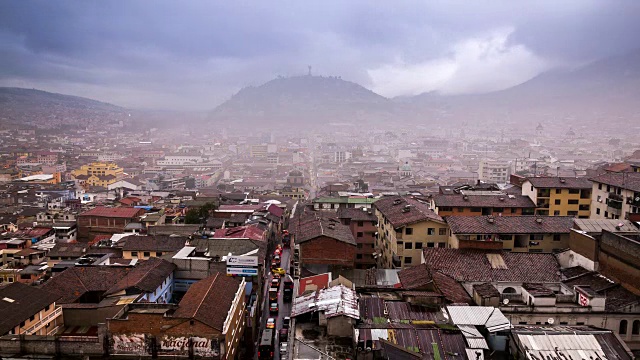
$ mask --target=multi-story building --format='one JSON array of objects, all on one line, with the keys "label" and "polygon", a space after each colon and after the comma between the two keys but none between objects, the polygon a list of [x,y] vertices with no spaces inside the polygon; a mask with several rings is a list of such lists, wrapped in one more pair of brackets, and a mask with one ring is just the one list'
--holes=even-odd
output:
[{"label": "multi-story building", "polygon": [[627,219],[635,217],[640,217],[640,172],[623,172],[621,173],[608,173],[597,176],[590,179],[593,183],[591,205],[591,219]]},{"label": "multi-story building", "polygon": [[502,192],[486,191],[470,191],[472,192],[461,191],[460,194],[438,194],[433,196],[431,200],[431,207],[438,215],[443,217],[450,216],[479,216],[483,215],[510,216],[533,215],[536,207],[534,203],[529,197],[522,195],[515,195]]},{"label": "multi-story building", "polygon": [[84,165],[79,169],[73,170],[71,173],[74,178],[85,182],[87,185],[105,187],[119,180],[123,177],[123,169],[118,166],[114,163],[95,162],[90,164]]},{"label": "multi-story building", "polygon": [[543,252],[548,253],[553,251],[567,248],[574,218],[569,216],[559,217],[515,216],[508,217],[478,216],[474,217],[464,216],[451,216],[445,218],[450,228],[448,247],[463,249],[467,248],[476,249],[499,250],[518,252]]},{"label": "multi-story building", "polygon": [[372,209],[342,208],[338,210],[337,215],[342,224],[349,226],[352,234],[356,240],[357,245],[355,257],[355,268],[360,269],[367,269],[376,266],[375,252],[375,245],[378,220]]},{"label": "multi-story building", "polygon": [[63,324],[62,315],[62,309],[56,306],[57,296],[45,290],[21,283],[15,282],[0,289],[0,311],[3,315],[0,320],[0,334],[5,335],[54,335]]},{"label": "multi-story building", "polygon": [[255,144],[250,146],[250,156],[253,158],[265,158],[267,155],[269,148],[267,144]]},{"label": "multi-story building", "polygon": [[427,204],[409,197],[392,196],[378,200],[373,206],[378,220],[378,232],[376,247],[380,252],[377,256],[378,267],[389,268],[401,268],[407,266],[412,266],[420,263],[422,248],[441,247],[446,247],[448,236],[448,227],[444,220],[430,209]]},{"label": "multi-story building", "polygon": [[589,218],[590,214],[592,186],[591,182],[585,178],[543,177],[533,177],[525,180],[522,186],[522,195],[527,195],[536,205],[536,215],[551,216],[571,216],[581,218]]},{"label": "multi-story building", "polygon": [[129,207],[110,208],[104,207],[97,207],[82,213],[78,217],[78,239],[85,240],[93,239],[94,235],[108,234],[123,233],[126,226],[133,221],[138,221],[141,215],[145,213],[144,209]]},{"label": "multi-story building", "polygon": [[478,171],[479,179],[483,181],[499,183],[504,184],[509,182],[511,167],[511,163],[507,161],[492,160],[488,159],[484,159],[480,161]]},{"label": "multi-story building", "polygon": [[333,196],[324,196],[316,198],[312,201],[314,210],[327,210],[336,211],[341,208],[371,208],[373,203],[379,199],[364,194],[358,194],[339,191],[337,197]]}]

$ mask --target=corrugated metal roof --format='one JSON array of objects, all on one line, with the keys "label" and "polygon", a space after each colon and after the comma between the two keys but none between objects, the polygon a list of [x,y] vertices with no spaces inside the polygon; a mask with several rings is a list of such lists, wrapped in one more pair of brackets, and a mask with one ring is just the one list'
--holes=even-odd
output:
[{"label": "corrugated metal roof", "polygon": [[569,358],[578,359],[608,359],[596,338],[593,334],[538,334],[534,335],[516,334],[525,352],[528,359],[537,360],[542,360],[550,356],[557,357],[560,353]]},{"label": "corrugated metal roof", "polygon": [[509,329],[511,325],[509,320],[505,317],[499,309],[491,307],[471,306],[448,306],[447,311],[449,314],[452,322],[457,325],[474,325],[485,326],[489,332],[494,332]]},{"label": "corrugated metal roof", "polygon": [[473,349],[465,349],[466,351],[467,357],[468,359],[477,360],[484,360],[484,355],[482,351],[481,350]]},{"label": "corrugated metal roof", "polygon": [[296,316],[314,311],[322,311],[327,318],[343,315],[356,319],[360,319],[360,312],[356,292],[342,285],[338,285],[327,289],[323,289],[303,296],[297,297],[294,301],[292,308],[291,316]]}]

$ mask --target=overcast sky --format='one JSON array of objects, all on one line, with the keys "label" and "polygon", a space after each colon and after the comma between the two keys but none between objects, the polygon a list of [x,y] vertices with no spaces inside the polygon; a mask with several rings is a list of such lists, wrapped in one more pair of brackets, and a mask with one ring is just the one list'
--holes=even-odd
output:
[{"label": "overcast sky", "polygon": [[640,0],[433,1],[391,1],[377,2],[369,0],[306,1],[91,1],[79,0],[33,1],[0,1],[0,86],[30,87],[89,97],[129,107],[198,110],[211,109],[246,85],[258,85],[279,75],[290,76],[306,73],[309,64],[317,75],[339,75],[389,97],[436,91],[449,94],[484,92],[503,89],[525,81],[546,70],[560,66],[577,66],[596,59],[640,49]]}]

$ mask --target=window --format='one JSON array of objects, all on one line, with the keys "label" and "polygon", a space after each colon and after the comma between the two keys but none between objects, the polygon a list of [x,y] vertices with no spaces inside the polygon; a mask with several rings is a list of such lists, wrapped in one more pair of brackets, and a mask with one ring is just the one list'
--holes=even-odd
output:
[{"label": "window", "polygon": [[560,325],[568,325],[568,322],[564,322],[562,321],[561,320]]},{"label": "window", "polygon": [[409,242],[405,242],[407,243],[404,243],[404,249],[412,249],[413,247],[413,243]]},{"label": "window", "polygon": [[504,211],[504,208],[501,207],[497,207],[496,209],[495,207],[493,211],[499,213],[500,213]]},{"label": "window", "polygon": [[579,194],[580,192],[580,190],[578,189],[569,189],[569,194]]},{"label": "window", "polygon": [[608,215],[608,211],[605,211],[604,213],[604,217],[606,218],[610,217]]},{"label": "window", "polygon": [[415,245],[415,249],[422,249],[423,245],[423,243],[421,242],[416,242]]},{"label": "window", "polygon": [[576,205],[579,204],[579,200],[577,199],[570,199],[569,201],[568,199],[568,204],[572,205]]},{"label": "window", "polygon": [[14,278],[13,277],[9,277],[8,280],[9,283],[13,283],[14,282]]},{"label": "window", "polygon": [[364,244],[360,243],[358,245],[357,243],[357,248],[360,249],[364,246],[362,245]]},{"label": "window", "polygon": [[532,184],[530,190],[533,191],[534,191],[534,187]]},{"label": "window", "polygon": [[24,327],[25,326],[25,322],[23,320],[20,324],[20,327]]},{"label": "window", "polygon": [[619,334],[623,335],[626,334],[627,334],[627,327],[628,323],[627,320],[621,320],[619,326]]},{"label": "window", "polygon": [[362,259],[362,254],[356,254],[356,259]]},{"label": "window", "polygon": [[640,320],[636,320],[633,322],[632,329],[632,335],[639,335],[640,333]]},{"label": "window", "polygon": [[511,208],[511,213],[513,214],[517,212],[517,208]]},{"label": "window", "polygon": [[441,212],[442,211],[450,211],[448,212],[452,211],[452,207],[446,207],[444,206],[439,208]]},{"label": "window", "polygon": [[35,319],[35,315],[32,315],[29,320],[32,321],[36,320]]},{"label": "window", "polygon": [[562,189],[556,189],[555,192],[557,194],[561,194],[562,193]]},{"label": "window", "polygon": [[428,248],[431,248],[435,247],[435,243],[433,242],[428,242],[427,245]]},{"label": "window", "polygon": [[445,228],[439,228],[439,235],[446,235],[447,229]]},{"label": "window", "polygon": [[162,256],[162,252],[156,252],[156,256],[158,257]]},{"label": "window", "polygon": [[559,216],[560,215],[560,211],[559,210],[555,210],[554,212],[554,216]]},{"label": "window", "polygon": [[412,257],[404,257],[404,263],[407,264],[411,264],[412,262]]},{"label": "window", "polygon": [[358,227],[362,227],[364,226],[364,222],[362,221],[358,221],[357,224]]},{"label": "window", "polygon": [[481,208],[477,207],[473,207],[472,209],[471,207],[471,212],[480,212],[482,211]]},{"label": "window", "polygon": [[363,232],[357,232],[357,237],[359,238],[363,237]]},{"label": "window", "polygon": [[408,235],[412,235],[413,233],[413,229],[411,228],[406,228],[405,230],[405,234]]},{"label": "window", "polygon": [[464,212],[464,208],[463,207],[459,207],[458,206],[457,211],[461,213]]},{"label": "window", "polygon": [[195,325],[195,321],[194,320],[190,320],[190,325]]},{"label": "window", "polygon": [[527,325],[527,322],[525,321],[523,322],[519,322],[519,325]]},{"label": "window", "polygon": [[609,185],[607,185],[606,191],[609,192],[611,192],[611,186]]},{"label": "window", "polygon": [[350,225],[351,221],[351,219],[345,219],[343,220],[345,225]]},{"label": "window", "polygon": [[561,239],[561,234],[554,234],[553,237],[553,241],[560,241]]},{"label": "window", "polygon": [[556,204],[554,205],[561,205],[561,199],[556,199],[554,203]]},{"label": "window", "polygon": [[600,213],[600,208],[596,208],[596,214],[599,215]]},{"label": "window", "polygon": [[149,257],[150,256],[150,252],[144,252],[143,255],[144,253],[144,257]]},{"label": "window", "polygon": [[428,228],[427,234],[430,235],[435,235],[435,228]]},{"label": "window", "polygon": [[138,255],[139,254],[135,251],[132,251],[131,254],[132,257],[137,257]]},{"label": "window", "polygon": [[530,236],[530,240],[543,240],[543,235],[541,234],[531,234]]},{"label": "window", "polygon": [[602,184],[598,184],[598,189],[601,190],[602,190]]},{"label": "window", "polygon": [[44,310],[46,311],[50,311],[49,310],[51,306],[52,305],[47,305]]}]

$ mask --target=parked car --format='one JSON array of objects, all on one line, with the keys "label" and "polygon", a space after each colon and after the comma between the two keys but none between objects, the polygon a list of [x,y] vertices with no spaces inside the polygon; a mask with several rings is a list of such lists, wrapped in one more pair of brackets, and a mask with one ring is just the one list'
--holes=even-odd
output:
[{"label": "parked car", "polygon": [[286,274],[286,271],[282,268],[279,267],[277,268],[272,269],[272,272],[275,274],[283,275]]},{"label": "parked car", "polygon": [[284,317],[283,319],[283,323],[282,327],[288,329],[290,325],[290,317]]},{"label": "parked car", "polygon": [[269,318],[267,319],[266,328],[269,329],[274,329],[276,325],[276,319],[274,318]]},{"label": "parked car", "polygon": [[280,354],[283,355],[287,353],[288,349],[288,344],[287,342],[284,342],[280,343]]},{"label": "parked car", "polygon": [[287,342],[288,338],[289,329],[287,328],[283,328],[279,330],[279,342]]},{"label": "parked car", "polygon": [[278,303],[276,302],[272,302],[274,303],[270,303],[269,310],[269,312],[273,314],[277,314],[279,310]]}]

